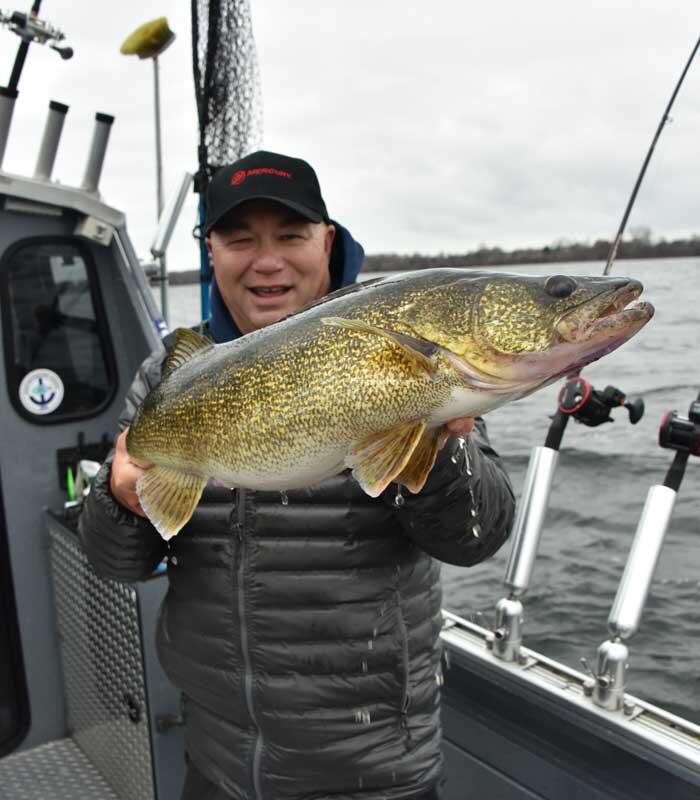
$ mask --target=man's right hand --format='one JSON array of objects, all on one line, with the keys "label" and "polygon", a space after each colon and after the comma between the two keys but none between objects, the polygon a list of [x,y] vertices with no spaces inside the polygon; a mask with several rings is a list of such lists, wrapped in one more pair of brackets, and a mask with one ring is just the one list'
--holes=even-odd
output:
[{"label": "man's right hand", "polygon": [[136,483],[139,477],[152,465],[148,463],[144,464],[137,463],[130,457],[126,448],[127,427],[117,438],[114,458],[111,466],[110,489],[112,495],[118,503],[139,516],[147,517],[140,504],[136,490]]}]

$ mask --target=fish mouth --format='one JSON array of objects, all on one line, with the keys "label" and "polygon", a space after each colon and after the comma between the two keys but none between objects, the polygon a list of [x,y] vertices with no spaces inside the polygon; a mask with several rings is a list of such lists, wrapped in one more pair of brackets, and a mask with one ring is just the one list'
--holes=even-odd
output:
[{"label": "fish mouth", "polygon": [[650,320],[654,313],[654,307],[648,302],[635,302],[643,290],[642,284],[635,280],[630,280],[622,286],[612,289],[584,302],[562,316],[555,326],[555,343],[564,343],[577,344],[619,338],[626,340]]}]

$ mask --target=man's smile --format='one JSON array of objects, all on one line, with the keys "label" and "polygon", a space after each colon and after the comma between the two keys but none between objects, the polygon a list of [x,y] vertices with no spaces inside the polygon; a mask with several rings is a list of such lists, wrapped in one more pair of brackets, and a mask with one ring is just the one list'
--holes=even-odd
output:
[{"label": "man's smile", "polygon": [[272,286],[260,286],[248,287],[248,290],[254,294],[257,298],[264,299],[276,299],[285,295],[290,291],[292,287],[283,285],[276,285]]}]

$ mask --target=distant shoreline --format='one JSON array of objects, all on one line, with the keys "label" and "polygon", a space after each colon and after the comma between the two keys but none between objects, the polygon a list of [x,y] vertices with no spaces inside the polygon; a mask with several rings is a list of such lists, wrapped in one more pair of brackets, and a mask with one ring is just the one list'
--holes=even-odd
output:
[{"label": "distant shoreline", "polygon": [[[606,261],[610,250],[611,241],[599,240],[592,244],[560,244],[538,248],[528,248],[506,251],[499,248],[483,248],[464,254],[413,255],[381,254],[366,256],[362,273],[418,270],[439,267],[500,267],[514,265],[594,261]],[[634,239],[623,241],[618,250],[617,259],[636,259],[700,257],[700,235],[685,239],[652,243],[645,239]],[[171,271],[168,276],[170,285],[181,285],[199,282],[199,270]]]}]

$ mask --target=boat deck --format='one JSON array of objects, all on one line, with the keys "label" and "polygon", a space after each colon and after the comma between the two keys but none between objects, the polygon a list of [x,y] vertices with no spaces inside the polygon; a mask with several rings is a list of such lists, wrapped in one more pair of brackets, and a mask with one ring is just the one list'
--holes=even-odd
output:
[{"label": "boat deck", "polygon": [[106,781],[72,738],[64,738],[0,759],[0,800],[119,800]]}]

